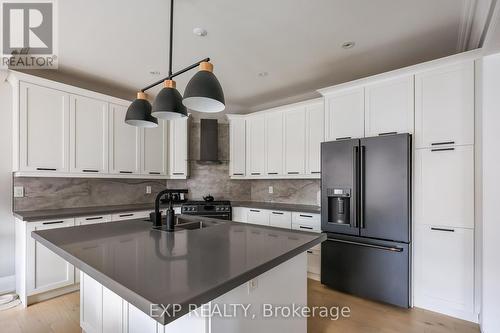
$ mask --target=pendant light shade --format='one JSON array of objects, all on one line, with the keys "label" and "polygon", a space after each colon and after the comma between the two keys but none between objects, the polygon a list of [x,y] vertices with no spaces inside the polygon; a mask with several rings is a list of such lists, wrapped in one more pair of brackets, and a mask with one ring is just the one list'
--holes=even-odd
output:
[{"label": "pendant light shade", "polygon": [[152,117],[151,112],[151,105],[147,99],[147,95],[143,92],[138,92],[137,97],[128,108],[126,113],[125,122],[130,125],[138,127],[153,128],[158,126],[158,122],[156,118]]},{"label": "pendant light shade", "polygon": [[183,104],[189,109],[194,111],[210,113],[220,112],[225,109],[225,102],[223,90],[217,78],[213,73],[213,65],[208,62],[201,62],[199,66],[199,70],[190,80],[186,87],[184,95]]},{"label": "pendant light shade", "polygon": [[176,88],[176,83],[172,80],[165,80],[164,84],[164,88],[160,91],[155,100],[153,104],[152,111],[152,116],[161,119],[171,120],[176,119],[183,117],[187,117],[187,111],[186,107],[182,104],[182,97]]}]

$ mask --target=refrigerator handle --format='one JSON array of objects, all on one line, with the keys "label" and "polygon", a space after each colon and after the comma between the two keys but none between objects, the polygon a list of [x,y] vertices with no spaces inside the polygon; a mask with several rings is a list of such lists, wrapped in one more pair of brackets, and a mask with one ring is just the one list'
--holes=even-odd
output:
[{"label": "refrigerator handle", "polygon": [[353,157],[352,155],[353,163],[353,189],[351,197],[352,202],[350,208],[351,212],[350,225],[353,228],[358,228],[358,200],[357,196],[358,182],[358,168],[359,152],[357,144],[356,146],[353,146]]},{"label": "refrigerator handle", "polygon": [[359,214],[360,228],[364,229],[365,227],[364,214],[364,198],[365,176],[365,146],[361,144],[360,149],[360,161],[359,168],[360,166],[359,179]]}]

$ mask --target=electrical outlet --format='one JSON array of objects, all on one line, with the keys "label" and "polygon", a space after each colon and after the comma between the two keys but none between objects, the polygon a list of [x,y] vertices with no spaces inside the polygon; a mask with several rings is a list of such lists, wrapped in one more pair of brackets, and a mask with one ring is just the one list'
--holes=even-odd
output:
[{"label": "electrical outlet", "polygon": [[151,186],[146,186],[146,194],[151,194]]},{"label": "electrical outlet", "polygon": [[256,288],[257,290],[258,285],[258,281],[256,277],[255,279],[253,279],[249,281],[248,282],[248,294],[251,294]]},{"label": "electrical outlet", "polygon": [[268,192],[269,194],[273,194],[274,192],[273,186],[269,186],[268,188]]},{"label": "electrical outlet", "polygon": [[14,197],[16,198],[20,198],[24,197],[24,187],[22,186],[14,186]]}]

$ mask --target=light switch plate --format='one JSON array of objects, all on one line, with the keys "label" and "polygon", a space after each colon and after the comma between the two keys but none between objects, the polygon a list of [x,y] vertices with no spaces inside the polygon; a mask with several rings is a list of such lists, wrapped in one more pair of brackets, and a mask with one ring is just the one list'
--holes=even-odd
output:
[{"label": "light switch plate", "polygon": [[146,186],[146,194],[151,194],[151,186]]},{"label": "light switch plate", "polygon": [[24,187],[22,186],[14,186],[14,197],[16,198],[20,198],[24,197]]},{"label": "light switch plate", "polygon": [[273,194],[274,192],[273,186],[269,186],[268,188],[268,192],[269,194]]}]

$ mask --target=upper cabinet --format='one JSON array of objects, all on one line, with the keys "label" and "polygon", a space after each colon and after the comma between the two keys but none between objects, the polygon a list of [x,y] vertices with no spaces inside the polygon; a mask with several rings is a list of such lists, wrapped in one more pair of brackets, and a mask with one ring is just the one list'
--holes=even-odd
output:
[{"label": "upper cabinet", "polygon": [[387,134],[404,133],[413,133],[414,129],[414,79],[413,75],[387,80],[377,83],[365,86],[365,135],[367,137]]},{"label": "upper cabinet", "polygon": [[230,118],[230,122],[229,126],[230,130],[230,176],[235,177],[244,177],[246,174],[246,122],[245,118],[239,117],[237,118]]},{"label": "upper cabinet", "polygon": [[138,128],[125,123],[125,116],[130,102],[117,98],[18,72],[9,72],[7,78],[13,89],[13,166],[14,176],[56,177],[100,177],[123,178],[186,178],[188,174],[188,119],[180,119],[172,123],[160,120],[158,128]]},{"label": "upper cabinet", "polygon": [[311,175],[316,174],[320,174],[321,168],[321,142],[325,141],[324,128],[324,104],[322,99],[306,107],[306,139],[307,145],[306,150],[307,154],[306,159],[306,173]]},{"label": "upper cabinet", "polygon": [[248,175],[251,176],[260,176],[264,175],[266,167],[266,160],[265,121],[265,117],[262,115],[257,115],[247,118],[246,123],[246,132],[247,136],[246,145],[246,151],[247,157],[246,159]]},{"label": "upper cabinet", "polygon": [[417,148],[445,145],[465,145],[474,143],[474,61],[468,61],[417,74],[415,78],[415,138]]},{"label": "upper cabinet", "polygon": [[170,125],[169,146],[170,150],[169,157],[169,166],[171,178],[186,178],[189,174],[189,162],[188,160],[189,152],[188,148],[189,144],[189,128],[190,120],[188,116],[183,118],[177,119],[170,121]]},{"label": "upper cabinet", "polygon": [[326,141],[331,141],[340,139],[357,138],[364,137],[364,88],[354,88],[329,94],[325,98],[325,123]]},{"label": "upper cabinet", "polygon": [[283,155],[284,135],[283,112],[275,112],[263,115],[265,117],[266,127],[266,175],[279,175],[283,173]]},{"label": "upper cabinet", "polygon": [[74,172],[91,173],[108,173],[108,123],[109,119],[108,112],[108,103],[98,100],[86,97],[75,95],[70,95],[70,171]]},{"label": "upper cabinet", "polygon": [[301,106],[301,107],[294,108],[285,112],[285,173],[288,175],[298,175],[305,174],[306,154],[306,112],[305,107]]},{"label": "upper cabinet", "polygon": [[127,174],[140,174],[140,149],[141,129],[127,124],[124,121],[127,109],[127,107],[119,105],[111,104],[110,107],[110,148],[110,173]]},{"label": "upper cabinet", "polygon": [[55,89],[48,88],[33,84],[21,82],[19,90],[19,112],[14,114],[14,119],[18,121],[17,128],[19,132],[18,142],[14,140],[18,147],[14,147],[14,155],[19,158],[13,163],[18,166],[17,171],[64,172],[69,172],[69,114],[69,94]]}]

